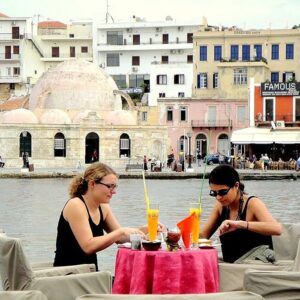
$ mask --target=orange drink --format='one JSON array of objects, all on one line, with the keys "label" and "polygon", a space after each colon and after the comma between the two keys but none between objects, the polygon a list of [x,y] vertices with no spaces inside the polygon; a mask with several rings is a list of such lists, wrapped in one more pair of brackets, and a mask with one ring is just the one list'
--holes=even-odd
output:
[{"label": "orange drink", "polygon": [[200,233],[200,220],[201,210],[199,206],[199,203],[192,203],[190,206],[189,213],[190,215],[194,213],[194,217],[192,230],[192,234],[191,241],[192,239],[192,244],[198,244],[198,241]]},{"label": "orange drink", "polygon": [[158,206],[155,207],[154,205],[149,209],[147,211],[147,218],[148,230],[149,240],[152,241],[156,240],[157,236],[158,221],[159,211]]}]

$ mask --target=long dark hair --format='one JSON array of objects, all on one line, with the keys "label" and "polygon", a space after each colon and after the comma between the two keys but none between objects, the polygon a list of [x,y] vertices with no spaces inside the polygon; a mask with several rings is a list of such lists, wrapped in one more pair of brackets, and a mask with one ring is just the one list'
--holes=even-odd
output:
[{"label": "long dark hair", "polygon": [[232,166],[224,164],[223,164],[214,168],[211,172],[209,176],[209,184],[225,185],[229,187],[233,187],[236,183],[237,182],[239,182],[239,189],[243,192],[245,187],[244,185],[240,180],[239,174],[238,173]]}]

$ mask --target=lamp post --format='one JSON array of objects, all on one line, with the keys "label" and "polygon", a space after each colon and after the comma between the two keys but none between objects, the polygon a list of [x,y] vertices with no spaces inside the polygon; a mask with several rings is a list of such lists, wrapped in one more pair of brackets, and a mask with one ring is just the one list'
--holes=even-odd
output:
[{"label": "lamp post", "polygon": [[188,153],[189,151],[188,156],[188,166],[187,171],[189,172],[193,171],[191,163],[191,141],[192,133],[190,132],[187,133],[188,139],[189,147],[188,151],[189,149]]}]

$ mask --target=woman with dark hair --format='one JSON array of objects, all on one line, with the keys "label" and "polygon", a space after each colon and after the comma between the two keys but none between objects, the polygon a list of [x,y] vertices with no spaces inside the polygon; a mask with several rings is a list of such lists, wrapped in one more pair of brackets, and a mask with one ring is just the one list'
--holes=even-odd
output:
[{"label": "woman with dark hair", "polygon": [[281,224],[274,219],[263,202],[258,198],[254,196],[248,196],[244,189],[244,184],[240,182],[239,175],[235,169],[229,165],[219,165],[211,171],[209,178],[210,192],[210,196],[215,197],[216,201],[208,220],[201,230],[201,237],[210,238],[218,228],[222,245],[223,260],[227,262],[233,262],[253,248],[262,245],[267,245],[273,249],[271,235],[281,235]]},{"label": "woman with dark hair", "polygon": [[108,247],[114,243],[121,243],[128,242],[130,233],[138,233],[143,236],[147,231],[147,227],[135,228],[129,228],[121,227],[113,213],[109,205],[112,196],[116,193],[117,185],[117,176],[113,169],[102,163],[94,163],[87,168],[82,177],[79,175],[74,178],[69,187],[69,192],[71,199],[67,201],[61,213],[57,229],[56,251],[55,252],[54,266],[61,266],[94,263],[98,271],[97,258],[96,253]]}]

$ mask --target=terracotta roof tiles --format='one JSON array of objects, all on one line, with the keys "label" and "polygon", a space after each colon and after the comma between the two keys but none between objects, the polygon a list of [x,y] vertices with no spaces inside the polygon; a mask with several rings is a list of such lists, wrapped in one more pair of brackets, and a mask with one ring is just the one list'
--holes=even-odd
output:
[{"label": "terracotta roof tiles", "polygon": [[28,96],[23,96],[25,97],[20,97],[12,99],[6,100],[4,103],[0,104],[0,111],[8,111],[20,108],[28,108]]},{"label": "terracotta roof tiles", "polygon": [[43,21],[38,23],[38,28],[52,28],[63,29],[67,28],[67,25],[59,21]]},{"label": "terracotta roof tiles", "polygon": [[8,16],[0,12],[0,17],[8,17]]}]

